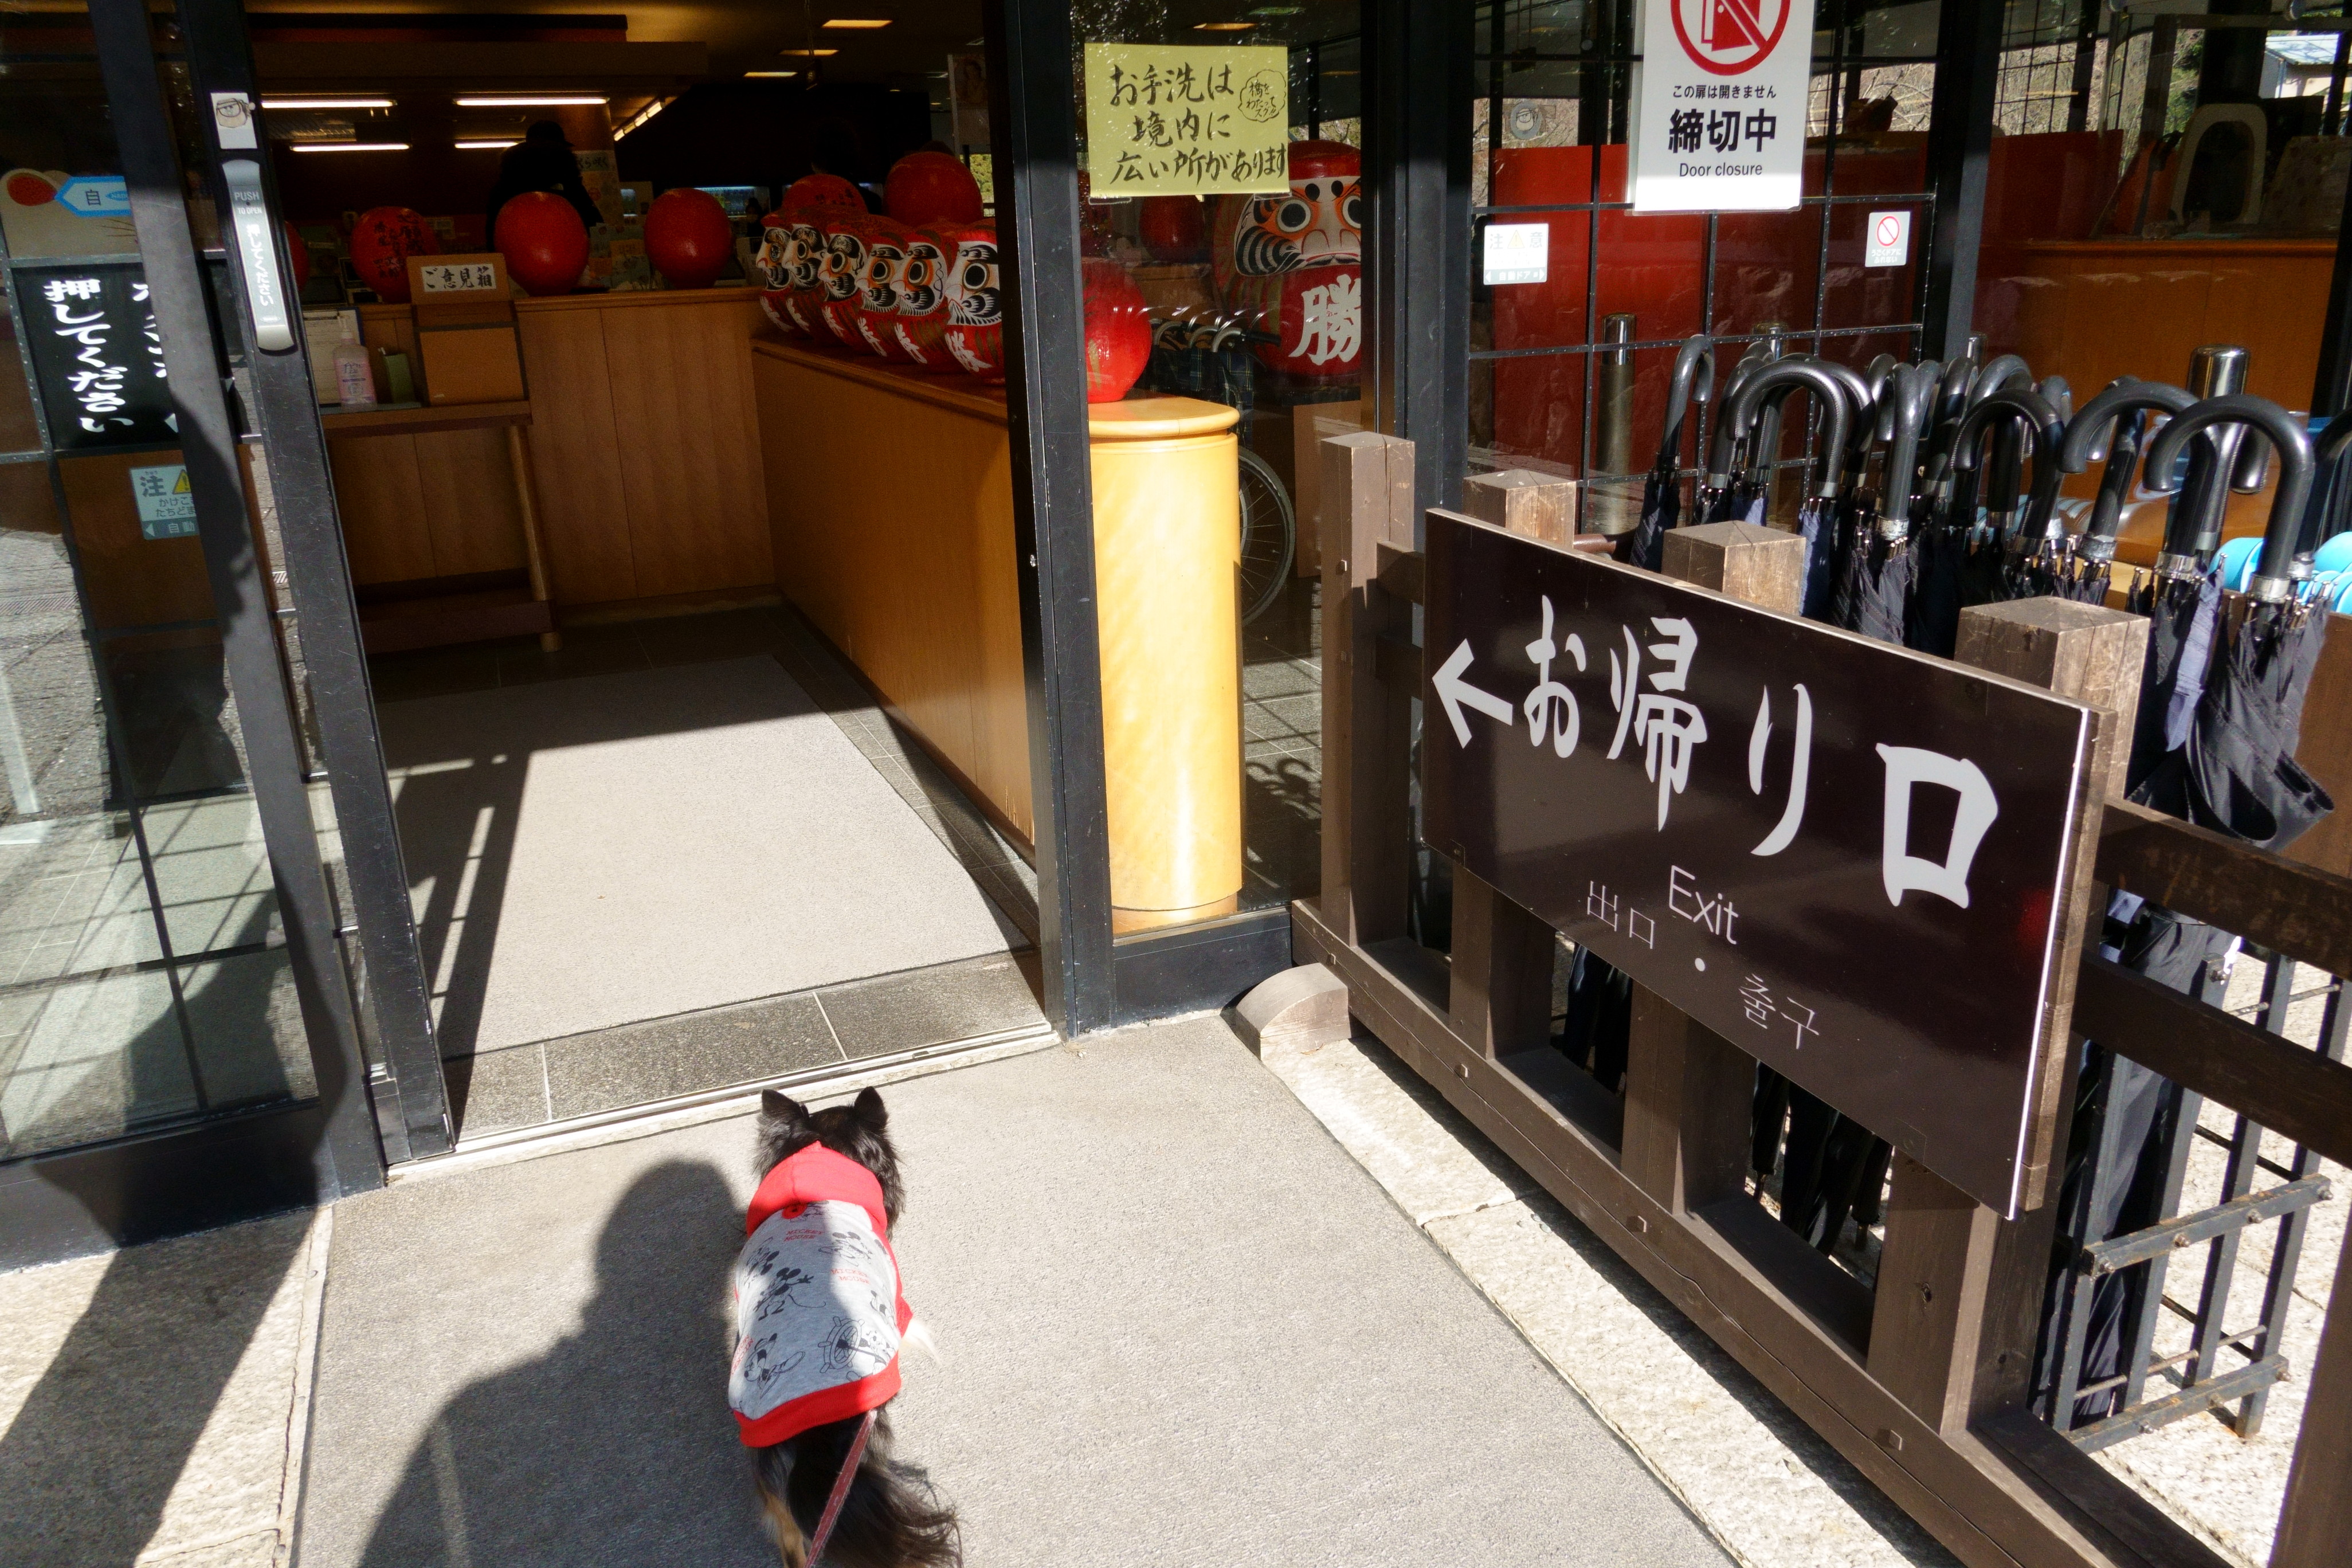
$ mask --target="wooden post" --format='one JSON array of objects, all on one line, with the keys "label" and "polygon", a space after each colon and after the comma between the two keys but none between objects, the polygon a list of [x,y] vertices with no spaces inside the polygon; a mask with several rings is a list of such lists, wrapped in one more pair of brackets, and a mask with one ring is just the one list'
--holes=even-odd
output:
[{"label": "wooden post", "polygon": [[1320,910],[1341,940],[1359,946],[1405,933],[1409,869],[1409,688],[1379,679],[1379,648],[1383,637],[1410,639],[1412,609],[1379,586],[1380,546],[1384,542],[1410,551],[1413,544],[1413,445],[1373,432],[1351,432],[1321,442],[1320,524],[1323,579],[1323,758]]},{"label": "wooden post", "polygon": [[1465,481],[1462,510],[1473,517],[1512,532],[1554,543],[1568,544],[1575,535],[1577,483],[1526,469],[1516,469],[1471,476]]},{"label": "wooden post", "polygon": [[[2072,1099],[2077,1044],[2068,1024],[2077,966],[2071,948],[2053,976],[2049,1058],[2040,1082],[2041,1159],[2028,1171],[2021,1215],[2008,1222],[1906,1157],[1895,1162],[1867,1363],[1872,1375],[1923,1419],[1953,1435],[1984,1414],[2021,1404],[2028,1395],[2056,1219],[2052,1168],[2063,1163],[2062,1117]],[[2135,712],[2148,623],[2125,612],[2055,598],[2037,598],[1970,608],[1962,614],[1958,661],[2043,687],[2103,710],[2092,794],[2074,847],[2065,901],[2070,930],[2094,942],[2092,863],[2102,797],[2120,785],[2130,724],[2117,715]]]},{"label": "wooden post", "polygon": [[[1457,864],[1454,871],[1452,949],[1448,1013],[1454,1026],[1487,1058],[1543,1046],[1549,1041],[1556,934],[1542,921]],[[1574,538],[1577,484],[1523,468],[1473,476],[1465,482],[1463,510],[1475,518],[1527,537],[1565,546]]]},{"label": "wooden post", "polygon": [[1715,590],[1745,603],[1796,615],[1801,607],[1806,558],[1801,540],[1785,531],[1742,522],[1725,522],[1667,531],[1664,536],[1663,575]]},{"label": "wooden post", "polygon": [[2352,1244],[2341,1248],[2328,1313],[2312,1364],[2305,1410],[2270,1568],[2340,1568],[2352,1536]]},{"label": "wooden post", "polygon": [[[1627,1066],[1622,1164],[1626,1176],[1659,1203],[1684,1214],[1743,1191],[1750,1152],[1755,1059],[1636,984]],[[1799,607],[1805,547],[1800,536],[1741,523],[1718,523],[1668,531],[1664,574],[1710,587],[1766,608],[1792,613]]]},{"label": "wooden post", "polygon": [[[519,503],[520,523],[526,552],[529,580],[533,598],[541,603],[551,603],[551,591],[541,533],[536,488],[528,445],[521,426],[510,423],[505,429],[507,448]],[[551,629],[539,635],[542,651],[552,653],[561,649],[561,632]]]}]

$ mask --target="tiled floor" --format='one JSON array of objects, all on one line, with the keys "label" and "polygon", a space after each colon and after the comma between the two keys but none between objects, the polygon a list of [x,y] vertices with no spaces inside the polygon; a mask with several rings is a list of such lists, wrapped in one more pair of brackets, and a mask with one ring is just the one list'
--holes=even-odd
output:
[{"label": "tiled floor", "polygon": [[[449,1058],[445,1067],[461,1141],[748,1082],[815,1074],[850,1061],[1046,1025],[1034,999],[1033,952],[937,966]],[[370,666],[379,702],[768,654],[778,660],[1033,945],[1037,934],[1034,874],[1021,856],[919,747],[884,713],[825,644],[789,608],[761,607],[566,630],[561,651],[545,655],[529,639],[374,658]]]},{"label": "tiled floor", "polygon": [[451,1059],[445,1065],[454,1114],[462,1140],[751,1082],[816,1075],[849,1063],[950,1043],[1046,1028],[1034,995],[1035,955],[1031,952],[919,970]]},{"label": "tiled floor", "polygon": [[1287,591],[1265,615],[1244,629],[1244,883],[1241,901],[1244,910],[1282,906],[1292,898],[1312,896],[1319,888],[1320,775],[1321,772],[1319,580],[1294,578]]}]

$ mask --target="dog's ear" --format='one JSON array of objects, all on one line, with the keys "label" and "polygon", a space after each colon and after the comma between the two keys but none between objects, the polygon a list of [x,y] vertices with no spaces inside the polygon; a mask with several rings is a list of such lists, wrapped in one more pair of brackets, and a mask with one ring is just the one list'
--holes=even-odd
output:
[{"label": "dog's ear", "polygon": [[778,1090],[767,1089],[761,1092],[761,1110],[763,1116],[773,1120],[789,1127],[803,1124],[809,1120],[805,1107]]},{"label": "dog's ear", "polygon": [[860,1091],[853,1103],[853,1114],[859,1123],[870,1131],[878,1133],[886,1130],[887,1123],[887,1113],[882,1098],[876,1089],[869,1087]]}]

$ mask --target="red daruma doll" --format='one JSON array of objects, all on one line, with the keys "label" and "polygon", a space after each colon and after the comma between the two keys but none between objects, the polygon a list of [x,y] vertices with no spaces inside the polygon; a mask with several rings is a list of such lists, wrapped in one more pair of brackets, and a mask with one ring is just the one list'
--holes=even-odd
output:
[{"label": "red daruma doll", "polygon": [[917,364],[933,372],[953,372],[960,368],[945,344],[949,321],[948,272],[957,242],[939,226],[918,228],[908,245],[899,280],[898,317],[892,329],[897,341]]},{"label": "red daruma doll", "polygon": [[359,215],[350,236],[348,254],[354,272],[385,303],[404,304],[411,301],[405,261],[410,256],[438,254],[438,245],[423,217],[411,208],[382,205]]},{"label": "red daruma doll", "polygon": [[863,285],[855,317],[856,328],[866,346],[884,360],[910,363],[912,356],[896,336],[902,283],[908,248],[917,237],[907,226],[886,216],[866,219],[869,226]]},{"label": "red daruma doll", "polygon": [[950,354],[964,371],[989,383],[1004,380],[1002,314],[997,243],[993,224],[940,225],[933,231],[956,247],[948,261],[947,281],[949,317],[944,339]]},{"label": "red daruma doll", "polygon": [[819,218],[824,247],[819,258],[817,306],[819,318],[833,336],[844,345],[861,349],[866,346],[856,322],[856,314],[862,298],[868,247],[866,235],[869,219],[864,215],[828,210]]},{"label": "red daruma doll", "polygon": [[790,273],[791,215],[781,207],[761,218],[761,242],[753,256],[761,287],[760,300],[762,311],[774,325],[789,334],[807,331],[791,313],[789,302]]},{"label": "red daruma doll", "polygon": [[1228,196],[1220,201],[1213,265],[1216,284],[1232,310],[1280,341],[1255,348],[1262,363],[1296,379],[1327,379],[1354,374],[1360,366],[1361,321],[1360,158],[1358,150],[1334,142],[1307,141],[1289,144],[1289,194]]},{"label": "red daruma doll", "polygon": [[828,334],[820,315],[824,287],[821,273],[825,245],[824,221],[830,214],[862,216],[866,211],[863,199],[850,183],[835,175],[814,174],[796,181],[780,198],[776,211],[763,219],[763,243],[760,258],[767,287],[761,297],[762,307],[780,324],[819,338]]}]

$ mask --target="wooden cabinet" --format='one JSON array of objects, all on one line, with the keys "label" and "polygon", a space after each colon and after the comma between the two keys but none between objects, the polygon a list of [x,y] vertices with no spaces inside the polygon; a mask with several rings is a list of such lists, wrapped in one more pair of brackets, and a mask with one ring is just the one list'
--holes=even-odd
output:
[{"label": "wooden cabinet", "polygon": [[754,289],[730,289],[519,300],[517,311],[535,414],[530,434],[556,601],[572,605],[772,585],[775,578],[751,375],[751,342],[763,326]]},{"label": "wooden cabinet", "polygon": [[[774,580],[751,371],[751,340],[764,328],[752,289],[726,289],[517,300],[516,313],[532,414],[528,437],[541,498],[542,532],[555,603],[572,607],[730,590],[768,590]],[[354,579],[362,587],[523,572],[527,563],[522,521],[501,432],[478,429],[330,442],[337,491]],[[363,342],[415,353],[415,328],[408,306],[373,306],[361,311]]]}]

